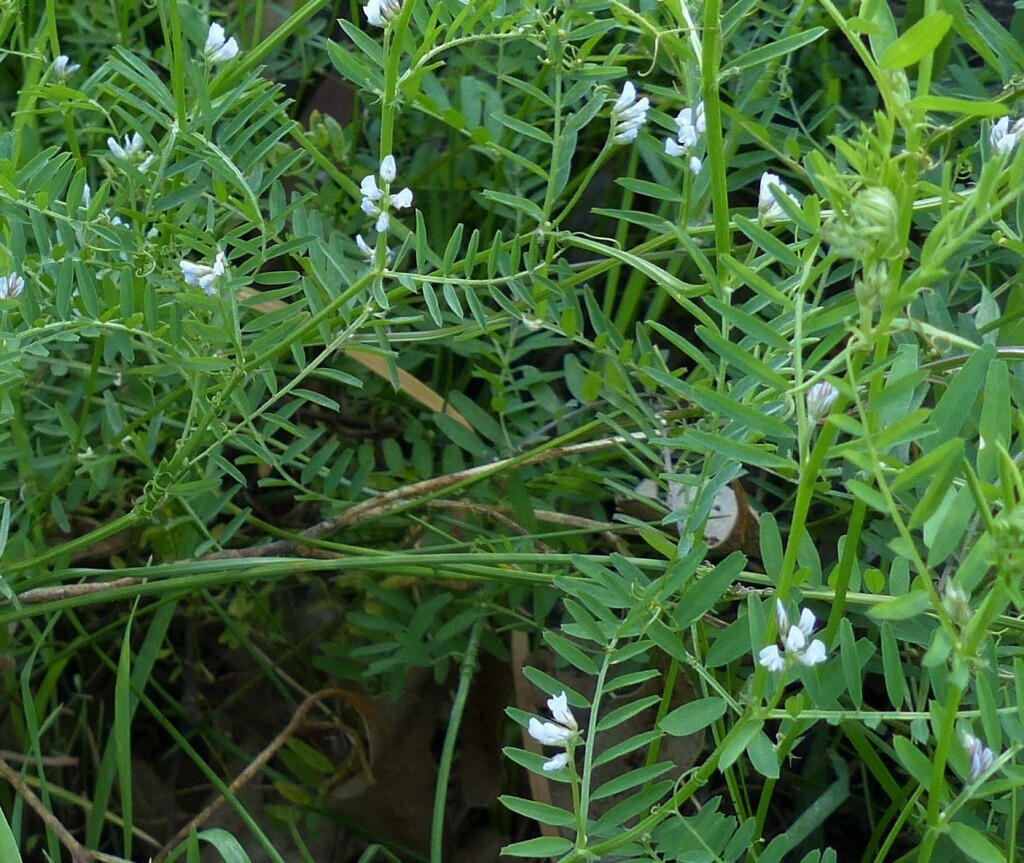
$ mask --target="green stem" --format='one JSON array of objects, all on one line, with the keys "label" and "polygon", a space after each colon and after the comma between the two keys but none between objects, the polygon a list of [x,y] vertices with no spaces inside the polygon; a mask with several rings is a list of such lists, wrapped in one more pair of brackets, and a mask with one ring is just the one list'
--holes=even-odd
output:
[{"label": "green stem", "polygon": [[709,167],[711,174],[711,185],[716,244],[717,273],[719,285],[725,284],[728,274],[723,258],[731,253],[731,230],[727,182],[727,170],[719,93],[719,63],[721,55],[720,33],[721,0],[707,0],[704,7],[702,57],[701,61],[702,91],[707,129],[706,140]]},{"label": "green stem", "polygon": [[448,723],[439,764],[432,817],[430,859],[431,863],[443,863],[443,849],[447,788],[452,765],[454,760],[457,740],[462,718],[474,675],[477,669],[477,659],[485,618],[482,614],[475,622],[471,630],[461,665],[458,686]]}]

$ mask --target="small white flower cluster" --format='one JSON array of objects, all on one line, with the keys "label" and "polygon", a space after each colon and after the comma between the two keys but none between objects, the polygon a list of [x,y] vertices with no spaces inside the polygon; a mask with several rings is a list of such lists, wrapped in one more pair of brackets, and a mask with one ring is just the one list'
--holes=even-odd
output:
[{"label": "small white flower cluster", "polygon": [[645,123],[650,105],[650,100],[646,97],[638,99],[637,92],[633,84],[628,81],[624,84],[621,94],[611,108],[612,123],[614,128],[613,140],[617,143],[622,144],[633,142],[637,137],[639,130]]},{"label": "small white flower cluster", "polygon": [[363,196],[361,207],[365,214],[376,217],[375,229],[382,234],[390,229],[390,209],[401,210],[408,208],[412,205],[413,192],[407,187],[392,195],[390,188],[397,175],[396,160],[389,153],[381,162],[379,174],[382,185],[378,185],[376,177],[371,174],[364,178],[359,186]]},{"label": "small white flower cluster", "polygon": [[402,4],[401,0],[370,0],[362,9],[367,18],[369,25],[384,28],[396,18],[400,12]]},{"label": "small white flower cluster", "polygon": [[53,66],[54,72],[59,80],[63,82],[69,78],[72,74],[81,68],[80,64],[72,63],[67,55],[59,55],[55,60]]},{"label": "small white flower cluster", "polygon": [[235,57],[239,52],[239,47],[235,37],[227,38],[223,26],[213,22],[210,26],[204,48],[204,55],[208,64],[212,65],[225,62]]},{"label": "small white flower cluster", "polygon": [[990,134],[990,142],[994,151],[997,156],[1012,152],[1018,143],[1024,135],[1024,115],[1011,125],[1011,118],[1005,115],[993,125]]},{"label": "small white flower cluster", "polygon": [[773,672],[782,672],[794,660],[807,667],[812,667],[827,660],[827,653],[824,643],[818,639],[808,642],[814,630],[816,619],[813,613],[808,609],[802,609],[798,625],[791,625],[784,605],[777,598],[776,603],[776,612],[779,632],[783,639],[783,646],[781,650],[776,643],[759,650],[759,664]]},{"label": "small white flower cluster", "polygon": [[180,268],[187,284],[200,287],[208,296],[214,296],[216,292],[216,282],[227,273],[227,260],[223,251],[218,250],[212,266],[200,263],[196,263],[186,260],[180,261]]},{"label": "small white flower cluster", "polygon": [[665,140],[665,152],[672,157],[689,157],[689,167],[694,176],[701,171],[702,165],[700,158],[694,154],[700,139],[706,132],[706,123],[704,103],[700,101],[695,108],[685,108],[681,110],[676,119],[677,131],[676,139],[669,138]]},{"label": "small white flower cluster", "polygon": [[135,164],[141,172],[147,171],[156,160],[156,156],[145,151],[145,142],[139,131],[130,136],[126,134],[124,138],[124,144],[119,143],[115,137],[108,137],[107,142],[108,147],[112,154],[123,161]]},{"label": "small white flower cluster", "polygon": [[969,775],[969,781],[973,783],[990,770],[993,765],[995,758],[993,751],[989,748],[985,747],[979,739],[969,732],[964,732],[962,736],[963,745],[971,760]]},{"label": "small white flower cluster", "polygon": [[[564,690],[560,695],[554,696],[546,702],[555,722],[542,722],[533,716],[529,721],[528,730],[530,735],[543,745],[560,747],[567,750],[579,736],[578,725],[568,705]],[[544,763],[543,770],[553,772],[565,768],[569,762],[569,755],[567,751],[563,751]]]},{"label": "small white flower cluster", "polygon": [[13,299],[17,298],[22,292],[24,288],[24,279],[16,272],[11,272],[9,275],[0,277],[0,300]]},{"label": "small white flower cluster", "polygon": [[761,174],[758,199],[758,209],[759,219],[762,223],[777,220],[785,217],[785,212],[778,202],[780,195],[784,196],[795,203],[793,197],[788,188],[780,179],[778,175],[767,172]]},{"label": "small white flower cluster", "polygon": [[839,394],[838,390],[830,383],[826,381],[820,381],[809,388],[806,394],[806,407],[809,418],[815,422],[827,416]]}]

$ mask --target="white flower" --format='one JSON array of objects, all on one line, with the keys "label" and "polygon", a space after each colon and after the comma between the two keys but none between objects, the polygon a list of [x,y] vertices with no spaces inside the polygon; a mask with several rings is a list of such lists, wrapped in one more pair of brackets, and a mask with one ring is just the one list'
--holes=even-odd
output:
[{"label": "white flower", "polygon": [[371,25],[378,27],[385,27],[396,18],[401,10],[401,0],[371,0],[363,7],[363,11]]},{"label": "white flower", "polygon": [[780,633],[787,631],[790,625],[789,622],[788,614],[784,605],[780,599],[776,598],[776,613],[778,629]]},{"label": "white flower", "polygon": [[993,126],[990,133],[990,142],[994,151],[998,156],[1012,151],[1024,135],[1024,117],[1019,118],[1011,127],[1009,116],[1003,116]]},{"label": "white flower", "polygon": [[964,746],[971,759],[971,764],[969,774],[969,781],[975,782],[992,767],[995,757],[991,749],[985,747],[979,739],[970,733],[963,733],[962,740]]},{"label": "white flower", "polygon": [[123,147],[113,136],[107,138],[107,144],[112,154],[121,159],[128,161],[134,160],[135,156],[142,152],[145,145],[145,141],[139,132],[135,132],[133,136],[125,135]]},{"label": "white flower", "polygon": [[785,216],[785,212],[778,202],[778,193],[791,198],[788,189],[776,174],[765,172],[761,174],[758,199],[758,211],[760,221],[775,220]]},{"label": "white flower", "polygon": [[942,599],[943,605],[952,620],[957,626],[964,627],[970,622],[972,615],[970,604],[970,596],[950,579],[946,584]]},{"label": "white flower", "polygon": [[695,175],[699,174],[702,169],[702,163],[700,159],[696,156],[692,156],[689,161],[689,167],[692,173]]},{"label": "white flower", "polygon": [[820,381],[812,386],[806,393],[806,406],[808,415],[815,421],[827,416],[832,406],[838,397],[839,393],[835,387],[826,381]]},{"label": "white flower", "polygon": [[[371,263],[375,261],[376,254],[375,249],[368,244],[361,235],[356,235],[355,240],[357,247],[363,256]],[[388,247],[385,254],[386,260],[389,264],[393,260],[394,254],[392,249]]]},{"label": "white flower", "polygon": [[139,162],[139,170],[144,172],[155,162],[155,156],[151,154],[147,155],[139,161],[145,152],[145,141],[139,132],[135,132],[132,136],[125,134],[123,146],[114,136],[108,137],[107,142],[108,147],[112,154],[118,158],[128,162]]},{"label": "white flower", "polygon": [[0,300],[7,299],[14,299],[21,295],[24,288],[24,279],[16,272],[11,272],[9,275],[0,277]]},{"label": "white flower", "polygon": [[92,198],[92,193],[90,185],[87,183],[84,185],[81,204],[82,208],[88,209]]},{"label": "white flower", "polygon": [[68,77],[81,68],[80,64],[72,63],[67,55],[60,55],[54,60],[53,68],[56,75],[62,81],[67,79]]},{"label": "white flower", "polygon": [[798,625],[790,625],[788,615],[782,603],[777,598],[776,615],[780,634],[783,638],[783,646],[781,650],[775,643],[759,650],[759,664],[773,672],[782,672],[792,659],[810,668],[827,660],[827,653],[824,643],[817,638],[807,643],[814,630],[816,619],[813,613],[808,609],[802,609]]},{"label": "white flower", "polygon": [[[532,737],[543,745],[560,747],[567,750],[571,749],[579,734],[577,723],[568,705],[565,691],[548,699],[547,705],[556,722],[543,722],[534,717],[529,718],[528,731]],[[550,772],[560,770],[569,764],[569,751],[557,754],[543,765],[543,770]]]},{"label": "white flower", "polygon": [[390,224],[389,212],[392,208],[400,210],[410,207],[413,201],[413,192],[407,187],[393,194],[390,193],[390,187],[397,175],[397,167],[394,157],[389,154],[382,159],[379,175],[383,186],[379,185],[374,175],[365,176],[359,185],[362,196],[361,209],[365,214],[378,218],[374,226],[379,233],[387,232]]},{"label": "white flower", "polygon": [[636,90],[633,84],[628,81],[624,84],[621,94],[613,105],[611,112],[614,129],[613,141],[621,144],[630,143],[636,139],[639,131],[646,121],[650,103],[647,97],[638,99]]},{"label": "white flower", "polygon": [[542,722],[535,717],[531,717],[528,726],[529,735],[544,745],[557,746],[565,746],[575,735],[575,731],[562,725],[550,722]]},{"label": "white flower", "polygon": [[217,23],[211,23],[204,49],[206,61],[211,65],[225,62],[235,57],[239,52],[239,46],[234,36],[226,40],[224,27]]},{"label": "white flower", "polygon": [[784,670],[785,666],[785,660],[783,655],[776,644],[772,644],[762,649],[759,653],[759,663],[770,671],[775,672],[780,672]]},{"label": "white flower", "polygon": [[579,727],[568,705],[567,697],[564,691],[558,696],[554,696],[547,701],[548,708],[551,712],[554,719],[559,723],[574,731]]},{"label": "white flower", "polygon": [[690,170],[695,174],[699,173],[700,160],[693,158],[693,153],[706,130],[706,124],[704,103],[700,102],[694,109],[684,107],[676,117],[677,133],[676,139],[669,138],[665,140],[665,152],[670,156],[674,157],[691,156],[690,163]]},{"label": "white flower", "polygon": [[355,240],[358,249],[365,257],[372,260],[375,254],[374,249],[367,244],[361,235],[357,234]]},{"label": "white flower", "polygon": [[215,296],[216,281],[226,274],[227,260],[223,251],[218,250],[213,266],[184,260],[180,261],[180,267],[187,284],[200,287],[208,296]]},{"label": "white flower", "polygon": [[383,198],[384,194],[377,185],[376,177],[373,175],[369,175],[361,181],[360,188],[363,198],[362,207],[363,211],[371,215],[376,212],[377,208],[375,204]]},{"label": "white flower", "polygon": [[390,200],[391,206],[397,209],[405,209],[411,206],[413,199],[413,193],[407,186],[396,194],[391,196]]},{"label": "white flower", "polygon": [[542,769],[547,772],[555,772],[564,769],[568,764],[569,758],[567,752],[560,752],[542,765]]}]

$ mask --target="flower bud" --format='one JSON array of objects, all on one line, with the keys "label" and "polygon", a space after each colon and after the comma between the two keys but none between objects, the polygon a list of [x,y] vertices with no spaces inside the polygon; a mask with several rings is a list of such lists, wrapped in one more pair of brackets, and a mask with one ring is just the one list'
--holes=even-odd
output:
[{"label": "flower bud", "polygon": [[839,394],[838,390],[830,383],[826,381],[820,381],[812,386],[807,392],[806,397],[807,412],[810,418],[816,422],[828,415]]}]

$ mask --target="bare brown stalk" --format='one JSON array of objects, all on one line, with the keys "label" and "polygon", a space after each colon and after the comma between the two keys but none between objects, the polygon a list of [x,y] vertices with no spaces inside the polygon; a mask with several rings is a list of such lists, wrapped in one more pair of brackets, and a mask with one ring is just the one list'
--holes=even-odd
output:
[{"label": "bare brown stalk", "polygon": [[[328,688],[310,694],[298,707],[290,720],[282,730],[238,775],[228,788],[233,796],[243,787],[256,777],[277,752],[296,732],[302,723],[307,713],[322,700],[333,697],[349,698],[353,693],[343,688]],[[220,795],[195,816],[175,834],[152,859],[152,863],[164,863],[169,855],[179,844],[187,839],[193,830],[201,828],[221,807],[226,802],[226,796]]]}]

